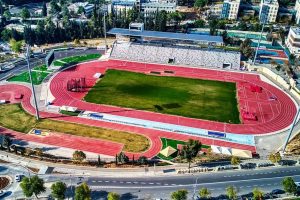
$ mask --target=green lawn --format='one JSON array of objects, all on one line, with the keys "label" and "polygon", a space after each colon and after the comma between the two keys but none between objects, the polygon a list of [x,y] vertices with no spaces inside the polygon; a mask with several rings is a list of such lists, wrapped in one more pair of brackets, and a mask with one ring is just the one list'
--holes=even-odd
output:
[{"label": "green lawn", "polygon": [[90,91],[84,98],[85,101],[100,104],[105,104],[151,111],[188,117],[223,122],[240,124],[236,95],[236,87],[235,83],[196,79],[192,79],[177,77],[164,77],[124,71],[114,70],[108,70],[105,75]]},{"label": "green lawn", "polygon": [[101,55],[99,54],[86,54],[88,55],[84,55],[68,57],[58,60],[54,61],[54,66],[61,66],[65,64],[65,63],[70,64],[76,64],[78,63],[87,61],[97,59],[101,57]]},{"label": "green lawn", "polygon": [[[34,85],[38,85],[42,83],[42,82],[49,74],[49,72],[40,72],[32,71],[32,75],[33,83]],[[28,72],[24,72],[20,74],[12,77],[7,80],[7,81],[12,82],[25,82],[30,83],[29,73]]]},{"label": "green lawn", "polygon": [[148,149],[150,145],[149,140],[145,137],[141,135],[125,132],[112,130],[96,127],[89,126],[61,121],[57,121],[49,119],[42,119],[38,122],[34,117],[23,110],[20,104],[9,104],[5,105],[0,105],[0,125],[9,129],[25,133],[27,133],[33,128],[34,128],[69,134],[81,136],[86,137],[102,139],[119,143],[124,144],[124,151],[137,152],[142,152]]}]

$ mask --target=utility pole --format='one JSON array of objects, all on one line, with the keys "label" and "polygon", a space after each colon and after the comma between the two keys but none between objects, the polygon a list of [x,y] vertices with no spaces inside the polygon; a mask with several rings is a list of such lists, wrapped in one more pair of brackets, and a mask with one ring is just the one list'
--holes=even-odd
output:
[{"label": "utility pole", "polygon": [[34,100],[34,102],[36,113],[36,119],[38,120],[40,119],[39,114],[39,112],[37,102],[35,91],[34,85],[33,83],[31,71],[30,66],[30,60],[29,62],[30,56],[30,47],[31,46],[27,45],[26,58],[28,70],[30,80],[32,91],[33,96]]}]

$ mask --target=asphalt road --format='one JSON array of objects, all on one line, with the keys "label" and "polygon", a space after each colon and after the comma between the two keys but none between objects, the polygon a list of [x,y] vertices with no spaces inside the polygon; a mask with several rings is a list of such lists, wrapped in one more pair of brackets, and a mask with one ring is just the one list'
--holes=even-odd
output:
[{"label": "asphalt road", "polygon": [[[152,177],[136,178],[104,178],[93,176],[82,176],[58,174],[44,175],[39,176],[44,179],[47,190],[42,196],[46,196],[50,194],[50,185],[57,181],[62,181],[66,183],[69,188],[67,194],[69,195],[74,193],[74,187],[86,181],[92,190],[92,199],[101,199],[106,200],[108,192],[113,191],[119,193],[123,200],[138,199],[170,199],[170,193],[179,189],[187,189],[189,192],[189,199],[192,199],[194,190],[196,193],[195,198],[201,187],[206,187],[212,192],[212,196],[216,197],[225,194],[226,187],[233,184],[238,190],[238,194],[241,195],[249,193],[256,187],[260,188],[266,193],[276,189],[282,189],[281,182],[284,177],[289,176],[293,177],[295,181],[300,181],[300,170],[299,165],[295,167],[279,167],[254,170],[247,170],[215,172],[191,175],[177,176]],[[23,174],[27,176],[29,175],[27,170],[20,166],[10,166],[1,164],[0,167],[0,174],[10,175],[14,179],[14,174]],[[6,198],[7,199],[19,198],[23,196],[19,183],[14,182],[11,188],[9,188]]]},{"label": "asphalt road", "polygon": [[159,177],[129,178],[98,178],[92,177],[88,178],[87,182],[96,193],[95,199],[105,199],[106,192],[113,191],[125,195],[123,199],[133,199],[145,197],[152,199],[169,199],[171,191],[172,192],[179,189],[187,189],[189,192],[189,199],[192,199],[193,193],[195,188],[196,195],[201,187],[207,187],[212,192],[212,196],[218,196],[225,193],[226,189],[229,185],[235,186],[238,190],[240,195],[249,193],[256,187],[262,189],[265,193],[270,192],[275,189],[281,189],[281,182],[284,177],[289,176],[293,177],[296,181],[300,181],[300,169],[298,165],[297,167],[280,167],[264,169],[252,170],[229,171],[206,173],[194,175],[182,176]]},{"label": "asphalt road", "polygon": [[[89,49],[85,50],[81,49],[69,49],[71,50],[60,51],[56,51],[54,55],[55,55],[55,60],[76,55],[81,55],[88,54],[99,53],[99,50],[95,49]],[[21,62],[20,62],[12,69],[8,71],[4,72],[0,72],[0,80],[2,80],[6,78],[7,77],[14,75],[19,74],[27,70],[27,64],[25,60]],[[36,58],[30,58],[30,60],[31,68],[32,68],[43,63],[46,56],[46,54],[43,54]]]}]

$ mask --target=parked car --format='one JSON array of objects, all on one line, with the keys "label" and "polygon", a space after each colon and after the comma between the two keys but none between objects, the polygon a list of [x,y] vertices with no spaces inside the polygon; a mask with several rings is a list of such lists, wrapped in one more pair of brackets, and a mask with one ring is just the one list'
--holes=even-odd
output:
[{"label": "parked car", "polygon": [[282,160],[278,162],[279,165],[284,166],[292,166],[296,164],[297,162],[293,160]]},{"label": "parked car", "polygon": [[22,178],[22,175],[18,174],[15,175],[15,180],[16,182],[20,182]]}]

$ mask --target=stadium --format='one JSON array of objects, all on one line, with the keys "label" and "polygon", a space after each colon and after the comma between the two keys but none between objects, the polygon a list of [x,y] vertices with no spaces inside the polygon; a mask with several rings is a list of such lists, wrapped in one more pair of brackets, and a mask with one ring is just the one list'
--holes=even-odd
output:
[{"label": "stadium", "polygon": [[[216,36],[193,35],[178,33],[168,33],[149,31],[145,31],[142,24],[131,24],[129,29],[114,28],[107,33],[116,36],[116,40],[104,59],[78,64],[56,72],[45,85],[42,99],[48,107],[40,113],[43,118],[49,118],[59,121],[75,123],[143,136],[150,141],[148,148],[137,151],[129,150],[120,142],[73,135],[67,134],[51,134],[44,137],[37,137],[33,135],[21,134],[17,131],[5,130],[20,139],[97,153],[103,155],[114,156],[122,150],[129,155],[138,157],[142,155],[151,158],[157,156],[163,149],[164,145],[161,139],[167,139],[177,141],[186,141],[192,138],[211,148],[213,152],[246,157],[251,157],[255,154],[264,155],[280,149],[294,124],[298,108],[295,98],[263,74],[251,70],[256,68],[241,61],[241,56],[239,52],[224,50],[222,37]],[[7,83],[0,86],[0,99],[5,99],[12,103],[21,102],[23,109],[31,114],[35,113],[31,97],[32,91],[25,85]],[[57,110],[63,110],[69,113],[77,113],[76,116],[60,114]]]}]

